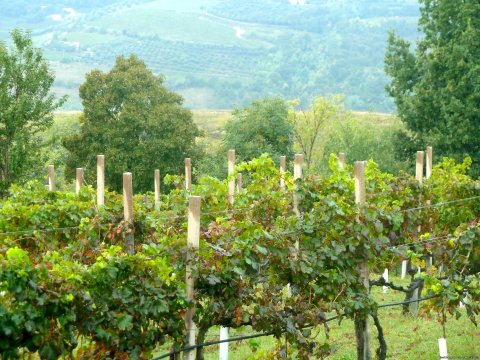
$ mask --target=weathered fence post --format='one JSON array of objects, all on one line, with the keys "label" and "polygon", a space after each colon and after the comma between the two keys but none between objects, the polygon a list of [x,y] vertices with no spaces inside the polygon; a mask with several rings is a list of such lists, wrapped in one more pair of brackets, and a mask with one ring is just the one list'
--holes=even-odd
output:
[{"label": "weathered fence post", "polygon": [[238,173],[237,178],[237,193],[241,193],[242,192],[243,182],[243,178],[242,173]]},{"label": "weathered fence post", "polygon": [[[229,178],[234,172],[235,160],[235,150],[231,149],[229,150],[228,151],[228,174]],[[235,179],[232,178],[228,180],[228,203],[232,206],[234,202],[235,184]]]},{"label": "weathered fence post", "polygon": [[[235,160],[235,150],[231,149],[228,152],[228,174],[229,178],[234,174]],[[228,202],[231,206],[234,204],[235,184],[235,179],[232,178],[228,180]],[[219,360],[228,360],[228,354],[229,346],[227,342],[219,344]],[[220,329],[220,340],[229,340],[229,328],[221,326]]]},{"label": "weathered fence post", "polygon": [[192,190],[191,189],[191,159],[189,158],[185,158],[184,163],[185,161],[185,189],[188,191]]},{"label": "weathered fence post", "polygon": [[[433,150],[431,146],[427,146],[426,151],[426,179],[430,178],[432,174],[433,164]],[[426,260],[426,267],[429,268],[432,266],[433,262],[433,256],[430,252]],[[431,199],[427,200],[427,205],[431,204]],[[429,222],[431,225],[429,226],[432,226],[432,221],[431,217]]]},{"label": "weathered fence post", "polygon": [[48,190],[50,191],[54,191],[55,189],[55,172],[54,165],[48,165],[47,172],[48,170]]},{"label": "weathered fence post", "polygon": [[[294,181],[302,178],[302,173],[303,155],[301,154],[295,154],[294,161]],[[294,189],[293,200],[294,212],[297,217],[298,217],[302,216],[298,208],[299,204],[299,201],[297,193],[296,195],[297,186],[294,182]],[[295,243],[295,249],[297,253],[299,250],[299,243],[298,238]],[[295,257],[299,254],[295,253]]]},{"label": "weathered fence post", "polygon": [[[294,181],[302,178],[302,171],[303,155],[301,154],[295,154],[294,163]],[[296,193],[297,186],[295,183],[294,187],[293,204],[294,208],[294,212],[297,216],[301,216],[298,208],[299,203],[298,202],[298,197]]]},{"label": "weathered fence post", "polygon": [[286,156],[280,156],[280,188],[281,190],[285,190],[285,182],[284,175],[286,172]]},{"label": "weathered fence post", "polygon": [[76,194],[78,195],[82,186],[84,185],[84,169],[82,168],[76,168],[76,180],[75,184]]},{"label": "weathered fence post", "polygon": [[430,146],[429,145],[426,149],[426,178],[428,179],[430,178],[432,174],[433,164],[433,148]]},{"label": "weathered fence post", "polygon": [[155,169],[154,172],[154,197],[155,207],[158,208],[160,203],[160,171],[159,169]]},{"label": "weathered fence post", "polygon": [[[416,169],[415,178],[417,182],[421,185],[423,183],[424,167],[424,151],[417,151],[416,156]],[[419,302],[415,301],[409,304],[409,311],[413,316],[417,316],[418,314]],[[413,291],[412,296],[409,300],[417,300],[420,295],[418,287]],[[421,232],[421,227],[419,224],[417,231],[418,232],[417,237]],[[418,266],[418,272],[420,272],[420,268]]]},{"label": "weathered fence post", "polygon": [[[192,266],[191,261],[194,253],[198,251],[199,247],[200,231],[200,210],[201,200],[200,196],[190,196],[189,199],[188,222],[188,239],[187,237],[188,255],[186,269],[186,295],[188,300],[192,301],[192,306],[186,311],[185,320],[188,337],[188,345],[195,345],[196,327],[193,319],[195,311],[195,307],[194,303],[195,297],[195,279],[192,273]],[[186,360],[195,360],[196,349],[193,349],[186,352]]]},{"label": "weathered fence post", "polygon": [[345,153],[341,152],[338,155],[338,159],[339,167],[340,169],[344,169],[345,165]]},{"label": "weathered fence post", "polygon": [[130,255],[134,253],[134,239],[133,216],[133,196],[132,177],[132,173],[128,172],[123,173],[123,197],[124,215],[124,219],[126,224],[128,228],[125,238],[127,251]]},{"label": "weathered fence post", "polygon": [[105,178],[105,159],[104,155],[97,155],[97,205],[100,206],[104,205],[104,198]]},{"label": "weathered fence post", "polygon": [[[354,323],[357,342],[357,360],[371,360],[370,339],[370,332],[368,320],[368,315],[363,319],[355,319]],[[356,161],[354,165],[355,183],[355,201],[361,212],[363,212],[366,200],[365,171],[366,162],[362,161]],[[367,296],[369,292],[369,279],[368,260],[368,256],[365,252],[364,258],[359,261],[359,269],[360,279],[364,285]],[[362,221],[359,218],[358,221]]]}]

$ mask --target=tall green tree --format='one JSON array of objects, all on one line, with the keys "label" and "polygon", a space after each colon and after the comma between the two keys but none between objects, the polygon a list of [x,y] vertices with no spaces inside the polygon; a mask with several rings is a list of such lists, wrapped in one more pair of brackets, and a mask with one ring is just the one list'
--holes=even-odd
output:
[{"label": "tall green tree", "polygon": [[75,167],[87,167],[87,181],[94,181],[96,158],[96,154],[104,154],[106,165],[106,184],[110,189],[119,191],[122,187],[122,173],[128,171],[132,172],[135,192],[153,190],[153,170],[159,168],[162,174],[169,174],[181,173],[184,168],[184,157],[191,157],[196,160],[200,154],[194,140],[200,133],[189,110],[182,107],[183,98],[165,87],[161,76],[155,76],[137,56],[133,55],[127,58],[119,56],[111,70],[105,73],[96,69],[86,75],[86,79],[80,88],[80,95],[84,109],[79,133],[64,139],[63,144],[69,151],[66,172],[72,176]]},{"label": "tall green tree", "polygon": [[236,150],[237,157],[241,160],[249,160],[259,156],[264,153],[269,153],[272,158],[277,159],[280,155],[285,155],[290,158],[293,156],[293,137],[294,139],[293,127],[288,120],[288,107],[285,101],[280,98],[265,98],[253,102],[243,108],[234,110],[232,120],[226,123],[225,130],[226,132],[224,141],[227,148]]},{"label": "tall green tree", "polygon": [[477,160],[476,173],[479,169],[478,162],[480,155],[480,2],[476,0],[453,1],[449,0],[421,0],[421,16],[419,20],[419,27],[424,36],[417,42],[415,50],[411,50],[411,44],[393,33],[389,36],[384,68],[392,80],[386,89],[395,100],[400,118],[404,121],[410,133],[404,133],[404,144],[400,150],[409,149],[408,144],[434,145],[437,155],[446,155],[458,158],[468,155]]},{"label": "tall green tree", "polygon": [[53,124],[53,116],[52,112],[61,106],[65,99],[56,100],[54,95],[50,91],[54,81],[54,76],[50,70],[47,61],[43,56],[41,50],[33,47],[31,36],[29,32],[15,29],[11,33],[12,46],[8,47],[5,42],[0,42],[0,192],[12,183],[34,175],[39,172],[37,166],[43,166],[37,158],[39,142],[36,135]]}]

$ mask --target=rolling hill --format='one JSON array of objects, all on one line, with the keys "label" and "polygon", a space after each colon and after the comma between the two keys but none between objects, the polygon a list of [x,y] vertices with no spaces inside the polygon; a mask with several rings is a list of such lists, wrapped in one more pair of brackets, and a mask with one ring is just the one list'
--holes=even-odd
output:
[{"label": "rolling hill", "polygon": [[86,72],[94,68],[106,70],[112,65],[116,56],[134,53],[141,57],[154,72],[165,76],[167,85],[184,95],[187,106],[194,108],[231,108],[266,95],[278,95],[289,99],[299,98],[306,104],[313,96],[340,93],[346,94],[346,107],[363,110],[393,111],[393,102],[385,95],[384,86],[387,80],[383,70],[383,60],[388,30],[396,30],[409,39],[417,37],[418,2],[410,0],[206,0],[111,0],[99,2],[94,0],[52,0],[44,3],[16,0],[0,4],[1,39],[8,41],[8,33],[13,27],[30,28],[35,42],[44,52],[57,76],[55,93],[70,95],[64,109],[81,109],[77,92]]}]

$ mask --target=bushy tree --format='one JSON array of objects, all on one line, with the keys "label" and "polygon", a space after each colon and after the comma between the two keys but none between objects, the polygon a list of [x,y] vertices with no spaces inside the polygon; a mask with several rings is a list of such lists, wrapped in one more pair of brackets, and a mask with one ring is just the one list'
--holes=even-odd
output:
[{"label": "bushy tree", "polygon": [[317,165],[322,157],[326,139],[326,130],[327,124],[336,120],[344,114],[343,105],[343,100],[342,96],[334,96],[330,98],[320,97],[315,97],[310,108],[306,110],[298,109],[299,100],[292,101],[292,107],[289,112],[289,119],[293,126],[296,143],[303,154],[306,164],[308,170],[314,165]]},{"label": "bushy tree", "polygon": [[[406,138],[424,146],[428,144],[435,146],[435,154],[452,156],[458,159],[468,155],[477,160],[476,173],[479,169],[478,162],[480,155],[480,2],[476,0],[453,1],[449,0],[421,0],[421,15],[418,26],[424,35],[418,42],[415,51],[410,50],[411,44],[392,33],[389,37],[385,63],[386,72],[392,78],[387,88],[388,93],[394,98],[400,117],[411,132],[404,134],[404,143]],[[400,150],[409,146],[405,145]]]},{"label": "bushy tree", "polygon": [[65,98],[56,101],[54,96],[50,91],[54,81],[54,76],[40,50],[33,47],[31,36],[28,31],[14,29],[11,33],[12,45],[9,49],[5,43],[0,42],[0,177],[0,192],[14,182],[19,181],[23,178],[30,177],[38,173],[38,166],[43,166],[37,159],[39,143],[36,135],[50,126],[53,122],[52,112],[61,106]]},{"label": "bushy tree", "polygon": [[194,139],[199,135],[199,131],[193,120],[192,113],[187,109],[182,107],[183,97],[165,88],[162,76],[155,76],[139,58],[133,55],[127,58],[122,56],[117,57],[114,67],[107,73],[97,70],[88,73],[85,81],[80,88],[80,95],[84,109],[79,133],[64,139],[63,144],[69,151],[67,162],[67,172],[73,176],[73,172],[76,167],[86,167],[90,181],[94,181],[96,158],[96,154],[104,154],[106,165],[106,184],[110,189],[119,191],[122,187],[122,173],[128,171],[132,172],[135,192],[153,190],[153,170],[158,167],[163,174],[181,173],[184,168],[184,157],[198,158],[199,152]]},{"label": "bushy tree", "polygon": [[259,156],[264,153],[269,153],[273,159],[278,159],[282,154],[290,158],[293,156],[293,127],[288,120],[288,107],[285,101],[279,98],[265,98],[263,99],[254,101],[243,108],[234,110],[232,119],[225,126],[226,135],[224,140],[226,148],[235,149],[239,160],[249,160]]}]

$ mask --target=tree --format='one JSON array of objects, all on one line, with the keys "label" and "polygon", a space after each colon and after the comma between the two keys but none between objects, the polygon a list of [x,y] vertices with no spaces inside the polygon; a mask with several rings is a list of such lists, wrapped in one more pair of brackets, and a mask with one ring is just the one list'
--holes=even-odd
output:
[{"label": "tree", "polygon": [[[34,166],[38,150],[37,134],[53,124],[53,116],[52,112],[60,107],[66,99],[64,97],[57,101],[50,90],[55,78],[40,50],[33,47],[31,36],[29,32],[15,29],[11,32],[12,46],[9,50],[4,42],[0,42],[0,188],[0,192],[12,183],[34,175],[39,170]],[[42,164],[37,161],[38,166]]]},{"label": "tree", "polygon": [[[292,107],[289,112],[289,119],[293,126],[295,139],[301,151],[304,155],[305,160],[308,170],[316,160],[320,160],[323,155],[323,149],[320,149],[322,141],[324,145],[326,139],[321,137],[321,133],[325,131],[325,126],[339,116],[343,112],[342,107],[343,100],[340,96],[336,96],[331,99],[320,97],[316,97],[313,101],[311,108],[307,110],[299,110]],[[293,106],[298,105],[298,101],[294,101]]]},{"label": "tree", "polygon": [[476,172],[480,171],[477,164],[480,154],[480,17],[480,3],[476,0],[453,1],[447,0],[421,0],[421,16],[418,24],[423,33],[423,38],[418,41],[415,52],[410,51],[411,44],[393,33],[389,36],[384,68],[392,80],[386,88],[389,94],[394,98],[400,117],[410,132],[403,134],[404,139],[408,139],[424,146],[429,144],[434,146],[436,154],[452,156],[457,159],[468,155],[477,160]]},{"label": "tree", "polygon": [[232,119],[226,124],[225,129],[226,133],[224,141],[225,145],[230,149],[236,149],[237,157],[242,161],[251,159],[259,156],[264,153],[269,153],[272,158],[277,159],[281,156],[284,155],[290,158],[293,156],[293,127],[288,121],[288,107],[284,100],[277,98],[263,98],[265,99],[255,101],[241,109],[234,110]]},{"label": "tree", "polygon": [[[106,162],[106,185],[113,190],[120,191],[122,187],[122,173],[128,171],[133,173],[135,191],[153,190],[153,170],[158,167],[162,174],[169,174],[181,173],[184,168],[184,157],[191,157],[196,160],[200,155],[194,139],[201,134],[193,121],[192,113],[187,109],[182,107],[183,100],[181,96],[165,88],[162,77],[154,75],[138,57],[133,55],[128,58],[121,56],[117,57],[114,67],[106,74],[96,69],[87,74],[85,82],[80,86],[80,96],[84,109],[79,133],[64,139],[63,144],[69,152],[66,172],[72,175],[75,168],[83,166],[88,169],[95,168],[96,155],[104,153]],[[91,182],[94,178],[96,171],[88,171]]]}]

